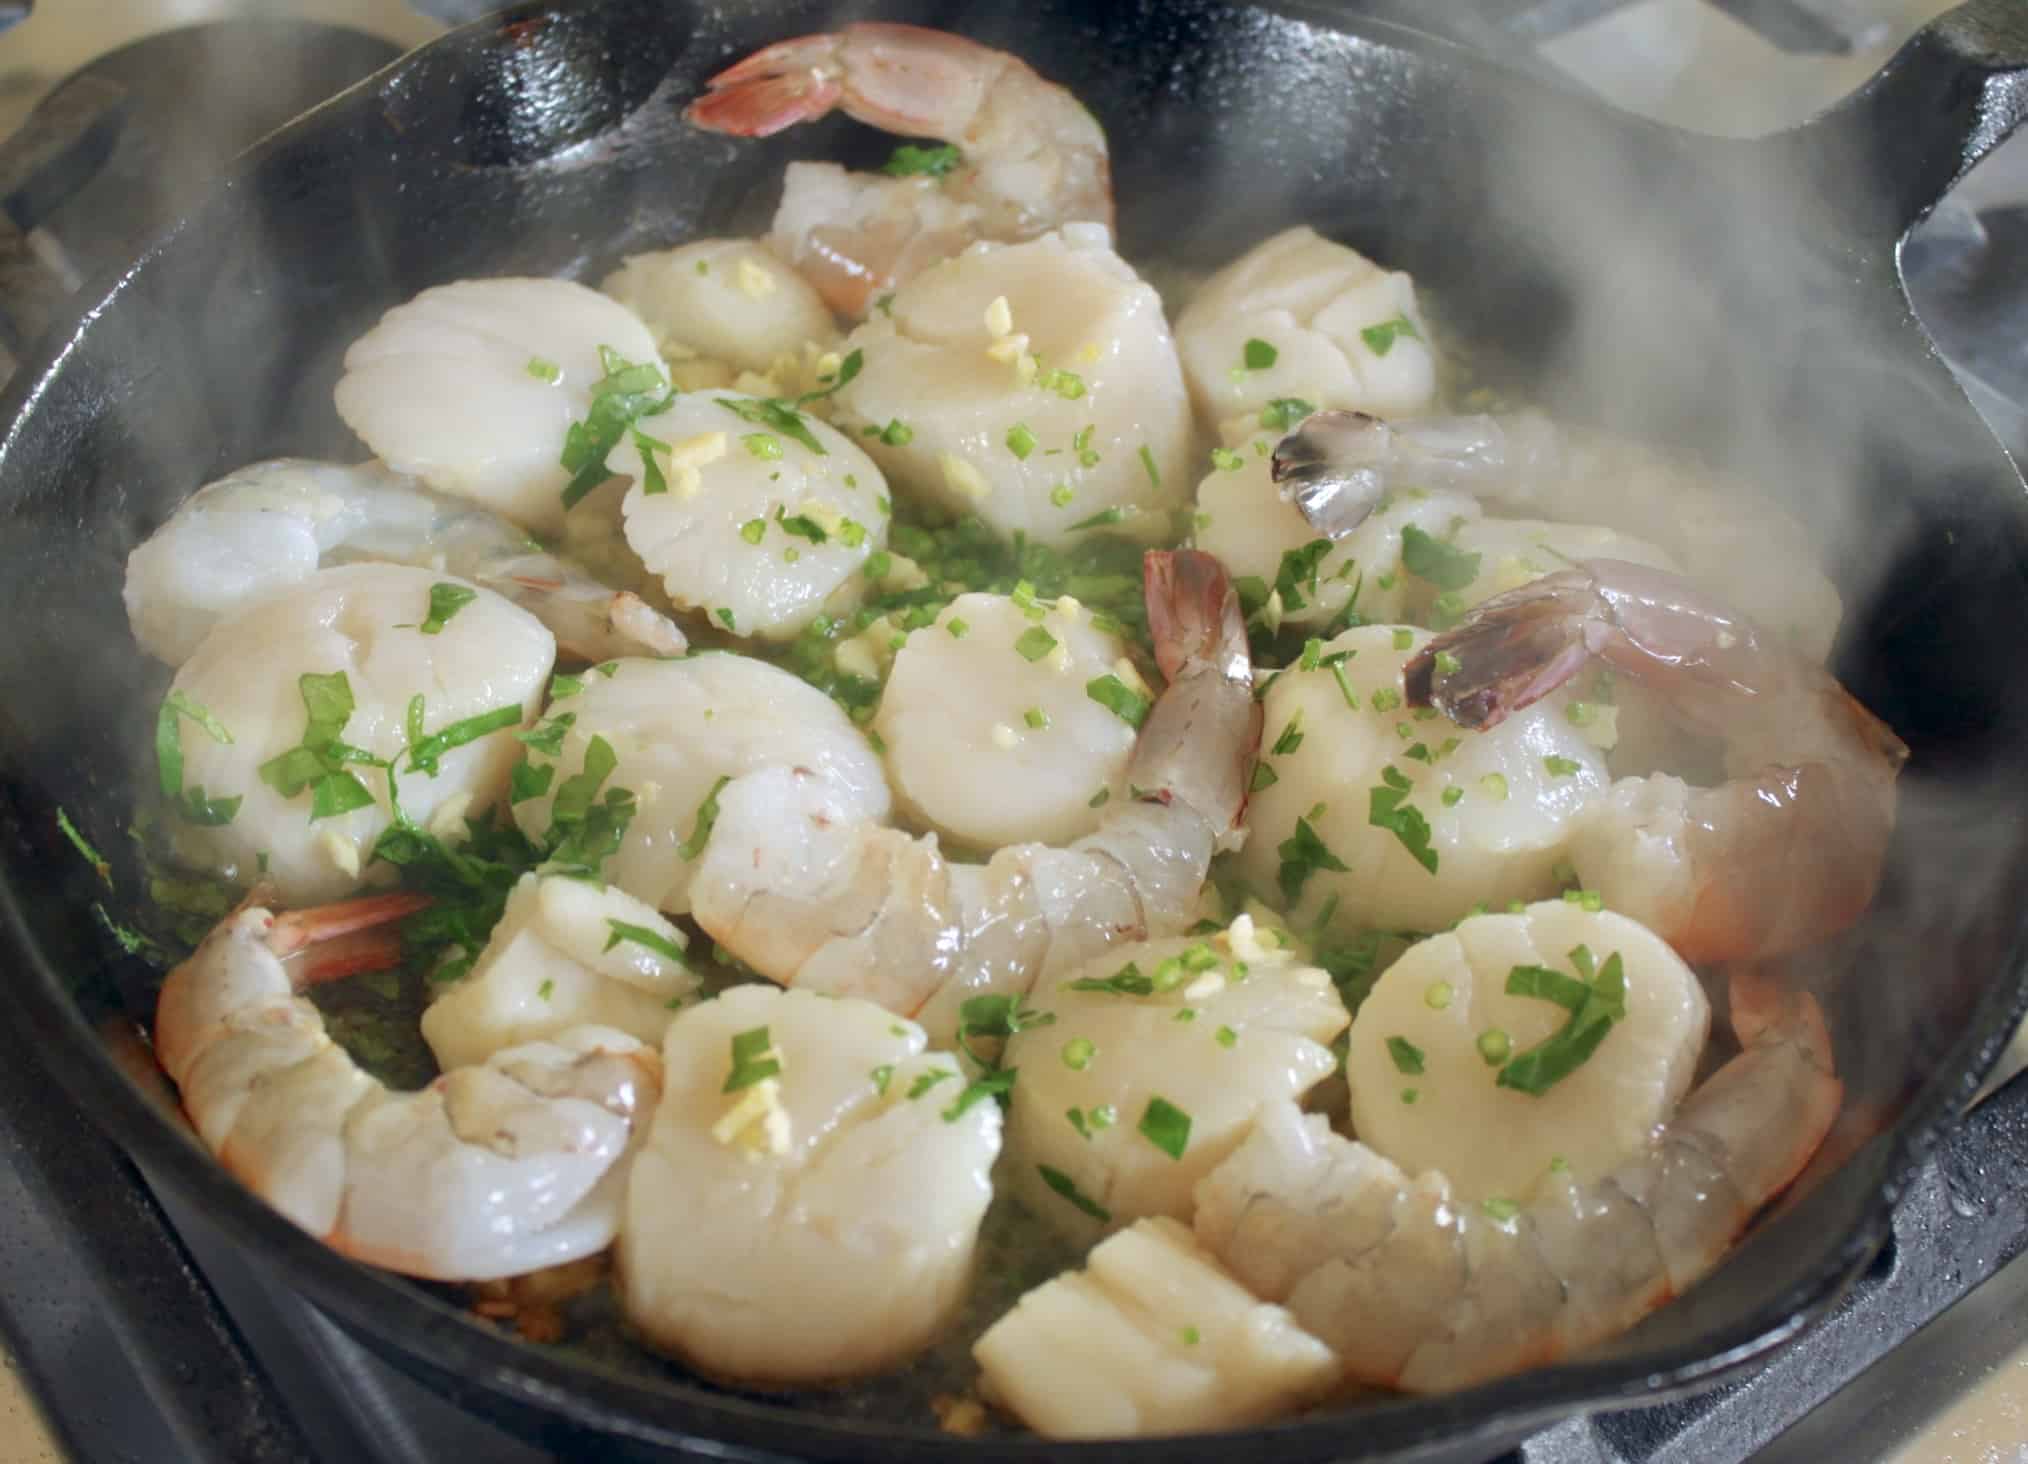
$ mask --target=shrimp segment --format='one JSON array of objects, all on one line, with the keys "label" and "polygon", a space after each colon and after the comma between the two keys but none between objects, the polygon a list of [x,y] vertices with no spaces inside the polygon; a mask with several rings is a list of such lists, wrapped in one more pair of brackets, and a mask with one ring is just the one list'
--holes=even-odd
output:
[{"label": "shrimp segment", "polygon": [[1028,239],[1066,221],[1113,221],[1109,165],[1103,130],[1078,100],[1013,56],[948,33],[901,24],[861,23],[772,45],[715,76],[685,115],[694,126],[739,137],[764,137],[842,109],[857,120],[898,135],[934,137],[962,148],[962,161],[942,180],[845,174],[836,168],[796,166],[774,225],[774,243],[842,314],[864,315],[872,296],[978,239]]},{"label": "shrimp segment", "polygon": [[173,667],[186,661],[213,626],[238,610],[300,584],[321,567],[362,560],[434,569],[481,584],[528,610],[556,635],[560,649],[591,662],[632,654],[680,654],[687,645],[680,630],[636,595],[601,584],[578,566],[544,551],[514,524],[471,501],[440,494],[376,462],[350,466],[286,457],[247,465],[197,490],[129,558],[123,595],[134,635],[145,649]]},{"label": "shrimp segment", "polygon": [[1526,1205],[1496,1213],[1453,1203],[1449,1179],[1433,1170],[1413,1179],[1365,1145],[1333,1135],[1322,1118],[1304,1118],[1292,1103],[1264,1113],[1244,1147],[1198,1186],[1197,1236],[1258,1295],[1286,1306],[1301,1325],[1339,1352],[1355,1380],[1416,1392],[1445,1391],[1563,1358],[1621,1332],[1711,1270],[1764,1203],[1799,1173],[1828,1131],[1843,1097],[1821,1011],[1809,995],[1780,992],[1749,968],[1733,976],[1733,1011],[1743,1050],[1690,1095],[1644,1150],[1594,1182],[1554,1172]]},{"label": "shrimp segment", "polygon": [[1671,574],[1620,561],[1594,560],[1488,600],[1463,622],[1423,647],[1405,670],[1409,702],[1439,709],[1466,728],[1487,729],[1566,683],[1595,657],[1655,694],[1676,720],[1724,742],[1729,781],[1697,790],[1666,774],[1621,780],[1586,814],[1572,842],[1572,857],[1581,878],[1614,908],[1644,921],[1693,962],[1771,956],[1835,935],[1858,918],[1873,898],[1894,824],[1896,777],[1909,752],[1903,743],[1824,670],[1792,652],[1762,641],[1752,626]]},{"label": "shrimp segment", "polygon": [[692,912],[706,932],[764,974],[788,985],[866,998],[923,1021],[935,1042],[949,1042],[963,998],[989,991],[1026,991],[1036,979],[1068,970],[1121,943],[1178,934],[1190,921],[1215,847],[1237,829],[1245,800],[1244,772],[1258,737],[1258,713],[1249,690],[1248,653],[1235,597],[1215,561],[1192,550],[1148,554],[1146,586],[1161,657],[1176,673],[1142,727],[1127,774],[1140,799],[1108,801],[1097,832],[1062,849],[1032,843],[1001,849],[986,866],[950,864],[932,836],[915,837],[867,822],[843,823],[827,811],[814,780],[796,768],[776,768],[732,783],[721,792],[718,820],[690,888]]},{"label": "shrimp segment", "polygon": [[297,993],[309,983],[369,966],[357,947],[330,963],[317,960],[323,944],[380,935],[380,967],[399,953],[386,926],[428,900],[400,893],[277,916],[258,892],[209,934],[193,955],[169,974],[157,1002],[156,1052],[200,1137],[231,1173],[294,1223],[354,1259],[432,1280],[479,1280],[517,1274],[594,1254],[610,1243],[618,1223],[620,1166],[631,1152],[637,1121],[651,1110],[661,1087],[655,1053],[616,1030],[584,1026],[497,1053],[482,1066],[455,1068],[418,1093],[391,1094],[328,1037],[320,1012]]}]

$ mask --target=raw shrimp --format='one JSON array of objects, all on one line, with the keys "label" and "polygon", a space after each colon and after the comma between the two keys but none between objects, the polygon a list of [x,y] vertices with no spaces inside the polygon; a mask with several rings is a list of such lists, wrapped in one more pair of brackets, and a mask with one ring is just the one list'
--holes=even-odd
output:
[{"label": "raw shrimp", "polygon": [[1272,236],[1204,281],[1177,319],[1176,336],[1192,393],[1208,425],[1238,424],[1245,428],[1273,401],[1296,399],[1314,409],[1353,408],[1394,416],[1429,408],[1436,389],[1436,361],[1409,275],[1384,268],[1304,225]]},{"label": "raw shrimp", "polygon": [[1900,740],[1816,663],[1761,637],[1749,623],[1672,574],[1621,561],[1594,560],[1486,601],[1457,626],[1422,647],[1405,670],[1405,688],[1412,705],[1435,707],[1469,730],[1489,729],[1565,685],[1594,658],[1654,694],[1678,721],[1722,742],[1728,782],[1697,789],[1668,774],[1622,779],[1585,811],[1569,847],[1577,875],[1611,907],[1644,922],[1693,962],[1770,956],[1822,941],[1855,921],[1874,895],[1895,821],[1895,779],[1908,754]]},{"label": "raw shrimp", "polygon": [[[1193,1185],[1239,1146],[1261,1108],[1303,1096],[1337,1067],[1329,1044],[1346,1028],[1348,1016],[1325,971],[1299,963],[1286,948],[1263,948],[1249,918],[1238,930],[1196,940],[1181,937],[1117,948],[1064,979],[1038,984],[1026,1003],[1054,1020],[1021,1027],[1007,1042],[1000,1061],[1022,1073],[1010,1097],[1008,1138],[1014,1187],[1031,1211],[1073,1240],[1087,1243],[1102,1230],[1156,1214],[1189,1220]],[[1156,1140],[1148,1118],[1167,1113],[1171,1126]]]},{"label": "raw shrimp", "polygon": [[1193,919],[1213,851],[1232,842],[1245,801],[1245,779],[1259,731],[1246,641],[1235,598],[1216,560],[1186,549],[1146,556],[1146,594],[1154,643],[1169,685],[1151,706],[1115,677],[1094,679],[1086,691],[1130,722],[1145,717],[1127,775],[1139,798],[1108,800],[1098,832],[1061,849],[1031,844],[1002,849],[985,866],[949,864],[932,836],[915,837],[865,821],[843,822],[827,814],[814,780],[783,766],[727,785],[719,797],[717,822],[689,891],[694,915],[708,933],[762,973],[788,985],[873,999],[890,1010],[920,1016],[936,1042],[952,1039],[963,999],[991,991],[1025,991],[1036,980],[1071,970],[1118,944],[1180,933]]},{"label": "raw shrimp", "polygon": [[1146,691],[1120,637],[1092,623],[1093,617],[1073,600],[1019,603],[1008,596],[974,593],[960,596],[896,653],[874,726],[885,745],[885,765],[900,806],[917,822],[968,845],[989,849],[1027,841],[1061,845],[1096,831],[1109,800],[1127,793],[1127,771],[1136,739],[1133,727],[1085,692],[1090,681],[1111,675],[1138,694]]},{"label": "raw shrimp", "polygon": [[[529,769],[540,791],[523,790],[511,809],[520,828],[539,844],[550,837],[558,801],[573,784],[588,798],[630,789],[637,806],[617,849],[604,864],[604,878],[658,910],[677,916],[690,911],[701,847],[723,802],[719,780],[735,781],[764,769],[792,769],[808,789],[814,815],[841,826],[888,817],[891,801],[879,758],[832,699],[783,669],[745,656],[711,651],[672,661],[621,660],[584,676],[581,689],[556,698],[529,744]],[[582,789],[587,772],[597,789]]]},{"label": "raw shrimp", "polygon": [[476,501],[531,531],[553,536],[565,526],[564,492],[574,473],[561,465],[570,426],[588,417],[598,385],[608,377],[612,358],[658,370],[654,335],[627,307],[583,285],[560,279],[500,278],[461,281],[429,289],[389,311],[348,349],[334,398],[339,415],[380,459],[442,492]]},{"label": "raw shrimp", "polygon": [[1113,249],[1101,228],[1074,224],[1021,244],[979,244],[919,275],[848,338],[864,368],[836,394],[837,420],[859,438],[901,492],[954,515],[975,514],[1004,535],[1058,546],[1098,527],[1152,541],[1170,536],[1171,513],[1187,503],[1192,442],[1189,402],[1159,297]]},{"label": "raw shrimp", "polygon": [[166,978],[157,1005],[155,1049],[202,1141],[229,1171],[295,1224],[353,1259],[432,1280],[479,1280],[518,1274],[596,1254],[610,1243],[617,1229],[624,1169],[635,1135],[660,1093],[660,1064],[654,1052],[617,1030],[583,1026],[496,1053],[482,1066],[453,1069],[417,1093],[391,1094],[331,1041],[317,1008],[297,993],[311,983],[394,964],[401,949],[387,923],[429,902],[403,893],[277,915],[258,890]]},{"label": "raw shrimp", "polygon": [[421,1032],[442,1070],[480,1064],[501,1049],[585,1026],[618,1029],[645,1043],[658,1044],[676,1008],[699,988],[700,978],[683,959],[688,937],[646,904],[618,888],[569,875],[524,874],[508,897],[502,915],[468,974],[448,985],[435,985],[438,994],[421,1018]]},{"label": "raw shrimp", "polygon": [[961,150],[945,176],[893,177],[848,174],[831,165],[792,164],[772,240],[843,315],[864,316],[873,297],[976,239],[1022,240],[1073,220],[1113,224],[1109,163],[1104,132],[1084,104],[1013,56],[948,33],[899,24],[861,23],[772,45],[713,77],[686,115],[693,125],[738,136],[765,137],[841,108],[860,122],[903,136],[934,137]]},{"label": "raw shrimp", "polygon": [[555,640],[535,618],[490,591],[406,565],[356,564],[324,569],[219,621],[177,671],[157,729],[158,763],[173,811],[179,852],[231,878],[251,879],[256,866],[292,905],[337,898],[360,888],[377,841],[401,815],[456,838],[463,834],[462,815],[481,812],[503,799],[519,747],[513,736],[533,719],[554,666]]},{"label": "raw shrimp", "polygon": [[766,403],[736,392],[685,393],[666,411],[642,421],[640,430],[668,442],[667,471],[660,484],[635,471],[640,449],[632,443],[613,455],[614,466],[637,477],[622,500],[626,541],[662,582],[673,605],[705,615],[715,627],[741,637],[790,639],[821,613],[850,614],[866,584],[860,569],[887,541],[890,517],[885,481],[876,465],[853,442],[823,421],[797,413],[786,417],[796,431],[767,426]]},{"label": "raw shrimp", "polygon": [[1733,973],[1730,1012],[1742,1050],[1695,1090],[1649,1140],[1597,1180],[1552,1168],[1531,1198],[1471,1206],[1454,1201],[1450,1179],[1434,1170],[1412,1178],[1366,1145],[1335,1136],[1321,1117],[1304,1118],[1292,1103],[1264,1112],[1247,1143],[1197,1188],[1196,1236],[1256,1294],[1286,1306],[1300,1324],[1337,1350],[1354,1380],[1416,1392],[1443,1391],[1561,1359],[1623,1331],[1711,1270],[1761,1207],[1794,1179],[1823,1140],[1843,1098],[1822,1013],[1812,996],[1780,990],[1751,967]]},{"label": "raw shrimp", "polygon": [[833,1383],[893,1368],[927,1345],[962,1305],[1000,1141],[1001,1111],[985,1092],[968,1092],[954,1056],[925,1050],[924,1032],[866,1001],[827,1000],[810,993],[742,985],[681,1014],[664,1039],[666,1090],[630,1179],[619,1255],[620,1298],[629,1322],[649,1342],[709,1376],[760,1386]]},{"label": "raw shrimp", "polygon": [[1093,1248],[1082,1271],[1066,1273],[1030,1291],[974,1344],[985,1393],[1046,1437],[1113,1438],[1248,1426],[1284,1415],[1331,1392],[1342,1369],[1331,1349],[1303,1331],[1284,1309],[1260,1302],[1231,1278],[1183,1224],[1165,1217],[1143,1220]]},{"label": "raw shrimp", "polygon": [[348,466],[303,459],[277,459],[250,464],[199,489],[129,557],[124,596],[132,630],[144,649],[173,666],[183,664],[218,620],[307,580],[318,568],[362,559],[443,571],[495,591],[528,610],[554,633],[563,652],[592,662],[630,654],[679,654],[687,646],[681,631],[637,595],[607,587],[570,562],[547,553],[520,529],[468,500],[438,494],[376,462]]},{"label": "raw shrimp", "polygon": [[[1605,525],[1656,548],[1692,579],[1720,591],[1756,623],[1819,663],[1828,656],[1842,614],[1841,597],[1817,565],[1816,546],[1779,508],[1741,487],[1731,492],[1634,444],[1564,429],[1538,413],[1441,417],[1389,422],[1357,411],[1315,415],[1277,449],[1276,476],[1316,532],[1335,541],[1354,531],[1377,504],[1412,490],[1469,494],[1504,513],[1545,514],[1559,521]],[[1644,561],[1658,556],[1613,549],[1609,556]]]},{"label": "raw shrimp", "polygon": [[[830,313],[812,286],[759,244],[748,240],[702,239],[667,250],[630,256],[601,283],[601,290],[632,310],[656,335],[659,348],[685,388],[731,386],[739,372],[766,373],[780,358],[800,359],[807,345],[822,353],[835,347],[839,333]],[[721,379],[707,381],[686,373],[713,362],[727,368]]]},{"label": "raw shrimp", "polygon": [[1375,928],[1426,931],[1445,928],[1479,905],[1540,898],[1558,889],[1557,867],[1584,812],[1609,783],[1601,752],[1569,717],[1570,690],[1487,732],[1462,729],[1407,706],[1403,675],[1431,633],[1406,627],[1362,626],[1343,633],[1284,670],[1265,691],[1261,758],[1247,819],[1250,835],[1238,858],[1238,871],[1255,891],[1279,890],[1277,902],[1302,929],[1322,921],[1341,936]]}]

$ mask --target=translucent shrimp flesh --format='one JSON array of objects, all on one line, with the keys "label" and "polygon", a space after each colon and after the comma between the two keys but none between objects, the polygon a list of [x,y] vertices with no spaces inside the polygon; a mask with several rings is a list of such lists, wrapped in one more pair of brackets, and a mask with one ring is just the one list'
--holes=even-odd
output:
[{"label": "translucent shrimp flesh", "polygon": [[508,1277],[597,1254],[617,1231],[626,1161],[661,1089],[657,1053],[618,1031],[588,1026],[501,1050],[481,1065],[455,1068],[417,1093],[390,1093],[330,1039],[319,1010],[298,993],[312,983],[394,965],[401,949],[388,924],[429,901],[400,893],[277,915],[258,892],[167,976],[156,1007],[155,1050],[201,1140],[230,1172],[292,1222],[351,1258],[409,1275],[447,1281]]},{"label": "translucent shrimp flesh", "polygon": [[1422,646],[1404,672],[1409,703],[1434,707],[1466,729],[1488,729],[1562,687],[1594,660],[1650,691],[1677,720],[1723,744],[1727,781],[1698,789],[1669,774],[1622,779],[1586,810],[1569,848],[1578,877],[1609,906],[1640,919],[1693,962],[1771,956],[1824,940],[1856,921],[1874,896],[1894,825],[1897,778],[1907,747],[1818,664],[1762,636],[1748,621],[1674,575],[1622,561],[1593,560],[1486,601],[1455,627]]},{"label": "translucent shrimp flesh", "polygon": [[563,652],[590,662],[637,654],[679,655],[687,642],[671,621],[632,592],[615,590],[531,540],[523,530],[470,500],[443,495],[376,462],[348,466],[303,459],[277,459],[250,464],[197,490],[129,557],[124,592],[131,628],[144,649],[171,665],[181,665],[218,621],[305,581],[320,568],[353,561],[386,562],[436,570],[485,586],[529,611],[551,630]]},{"label": "translucent shrimp flesh", "polygon": [[1646,1143],[1598,1179],[1554,1169],[1528,1198],[1471,1205],[1456,1200],[1451,1179],[1435,1169],[1412,1176],[1365,1144],[1343,1138],[1290,1103],[1264,1112],[1246,1143],[1197,1189],[1196,1235],[1254,1294],[1287,1307],[1299,1324],[1339,1352],[1351,1380],[1418,1393],[1449,1390],[1559,1360],[1618,1334],[1711,1271],[1761,1207],[1794,1179],[1820,1145],[1843,1101],[1823,1014],[1812,996],[1782,990],[1744,966],[1732,978],[1731,1013],[1742,1050],[1693,1091]]},{"label": "translucent shrimp flesh", "polygon": [[1095,118],[1076,98],[1011,55],[946,32],[889,23],[861,23],[772,45],[716,75],[685,115],[696,126],[737,136],[765,137],[840,109],[861,122],[901,136],[934,138],[959,148],[959,158],[937,172],[918,176],[854,175],[828,164],[792,164],[772,241],[843,315],[864,316],[875,296],[976,239],[1021,240],[1074,220],[1113,224],[1106,137]]},{"label": "translucent shrimp flesh", "polygon": [[869,822],[841,822],[826,811],[816,781],[784,766],[731,782],[719,794],[717,822],[689,890],[693,913],[707,933],[760,972],[787,985],[871,999],[892,1011],[918,1016],[938,1043],[952,1039],[963,999],[991,991],[1024,991],[1037,979],[1070,970],[1118,944],[1179,933],[1193,920],[1212,854],[1237,832],[1260,718],[1251,693],[1250,659],[1236,599],[1215,559],[1186,550],[1147,555],[1146,594],[1154,643],[1169,685],[1151,705],[1116,678],[1095,678],[1086,691],[1141,727],[1127,776],[1140,797],[1107,801],[1098,831],[1062,849],[1032,844],[1000,849],[986,865],[953,865],[930,835],[916,837]]}]

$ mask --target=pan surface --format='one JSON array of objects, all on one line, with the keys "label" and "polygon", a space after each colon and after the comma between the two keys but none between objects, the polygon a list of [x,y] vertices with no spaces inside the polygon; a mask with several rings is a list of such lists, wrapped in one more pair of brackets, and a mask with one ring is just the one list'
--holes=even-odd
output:
[{"label": "pan surface", "polygon": [[11,1007],[48,1052],[49,1066],[147,1171],[384,1354],[471,1405],[546,1437],[737,1458],[1203,1460],[1482,1457],[1552,1416],[1688,1388],[1775,1346],[1827,1309],[1880,1245],[1899,1185],[1989,1065],[2027,997],[2028,831],[2012,813],[2028,789],[2028,690],[2013,663],[2028,613],[2028,506],[2020,478],[1914,326],[1893,265],[1897,237],[1968,160],[2019,120],[2028,37],[1995,0],[1917,42],[1871,90],[1812,128],[1757,146],[1699,141],[1633,121],[1409,32],[1295,8],[1060,0],[990,10],[896,0],[877,15],[959,30],[1019,54],[1086,100],[1112,136],[1123,255],[1179,276],[1219,264],[1270,232],[1299,221],[1416,275],[1478,382],[1738,470],[1817,524],[1850,606],[1836,668],[1914,747],[1902,828],[1874,914],[1819,962],[1849,1091],[1843,1165],[1822,1164],[1718,1272],[1628,1336],[1577,1362],[1442,1398],[1391,1401],[1229,1436],[1078,1446],[1005,1438],[962,1443],[817,1397],[773,1401],[713,1390],[643,1357],[597,1358],[515,1344],[431,1291],[347,1263],[266,1210],[205,1157],[116,1059],[153,978],[110,945],[91,908],[112,896],[60,843],[53,811],[66,807],[134,889],[124,830],[142,730],[165,678],[130,644],[118,595],[125,554],[193,485],[275,453],[357,457],[329,404],[341,353],[385,308],[431,284],[482,273],[596,275],[627,251],[764,224],[787,158],[875,159],[887,143],[840,120],[745,144],[687,130],[679,109],[725,61],[765,43],[874,13],[802,3],[593,1],[513,11],[416,53],[273,137],[24,366],[0,410],[0,814]]}]

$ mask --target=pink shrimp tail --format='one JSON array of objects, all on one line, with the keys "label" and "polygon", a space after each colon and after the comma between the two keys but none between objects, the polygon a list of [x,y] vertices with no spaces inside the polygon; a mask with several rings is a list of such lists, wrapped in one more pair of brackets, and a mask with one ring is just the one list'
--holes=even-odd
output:
[{"label": "pink shrimp tail", "polygon": [[389,927],[395,922],[432,904],[430,896],[414,893],[389,893],[278,914],[267,937],[267,946],[283,959],[308,951],[294,973],[299,987],[393,967],[403,955],[399,932]]},{"label": "pink shrimp tail", "polygon": [[1215,665],[1229,677],[1250,676],[1250,656],[1238,601],[1224,569],[1215,557],[1198,550],[1181,549],[1172,551],[1149,551],[1144,558],[1144,596],[1156,658],[1165,679],[1176,680],[1187,665],[1199,664]]}]

